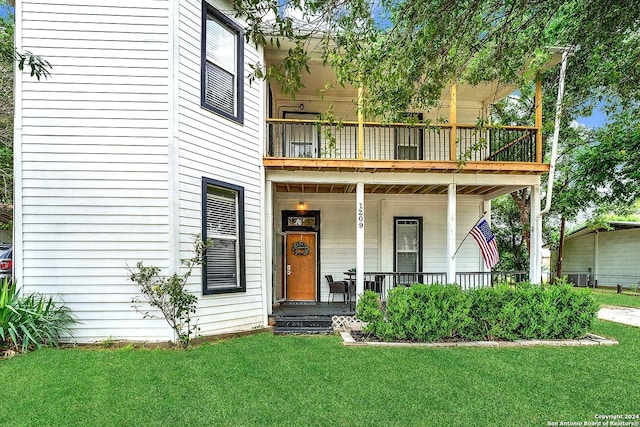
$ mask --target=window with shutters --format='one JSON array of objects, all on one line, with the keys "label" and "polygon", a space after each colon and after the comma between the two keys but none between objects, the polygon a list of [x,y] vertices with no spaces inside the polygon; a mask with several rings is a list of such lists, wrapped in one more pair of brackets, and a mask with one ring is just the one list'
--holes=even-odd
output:
[{"label": "window with shutters", "polygon": [[240,27],[224,15],[211,6],[204,0],[203,4],[202,37],[201,102],[202,106],[226,117],[241,123],[243,122],[243,91],[244,83],[242,78],[243,74],[243,33]]},{"label": "window with shutters", "polygon": [[205,262],[203,268],[203,294],[245,291],[246,287],[244,261],[244,191],[242,187],[229,184],[207,178],[203,178],[202,190],[203,194],[203,238],[211,242],[206,251]]}]

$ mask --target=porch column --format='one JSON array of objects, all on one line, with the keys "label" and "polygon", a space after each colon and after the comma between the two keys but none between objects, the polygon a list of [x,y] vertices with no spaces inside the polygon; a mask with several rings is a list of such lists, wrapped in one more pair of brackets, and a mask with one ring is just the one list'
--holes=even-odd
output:
[{"label": "porch column", "polygon": [[529,250],[530,254],[530,258],[529,281],[534,284],[540,284],[541,280],[541,256],[542,234],[542,218],[540,214],[540,205],[541,201],[540,192],[540,185],[538,184],[530,187],[531,188],[530,205],[530,246]]},{"label": "porch column", "polygon": [[359,87],[358,92],[358,105],[357,109],[358,125],[358,133],[357,142],[358,152],[357,150],[358,159],[364,159],[364,125],[363,102],[363,94],[364,90],[363,87]]},{"label": "porch column", "polygon": [[264,206],[265,206],[264,216],[265,220],[264,235],[264,248],[265,259],[263,271],[266,285],[265,294],[266,297],[263,301],[263,310],[264,324],[267,325],[268,321],[268,314],[271,313],[271,308],[273,304],[274,287],[273,284],[274,262],[273,255],[273,239],[274,233],[273,220],[274,216],[273,211],[273,185],[271,180],[266,180],[265,190],[264,194],[265,200]]},{"label": "porch column", "polygon": [[455,82],[453,82],[451,88],[450,96],[449,117],[450,128],[449,147],[449,160],[456,161],[457,147],[457,88]]},{"label": "porch column", "polygon": [[456,184],[448,184],[447,224],[447,271],[446,271],[448,283],[455,283],[456,279],[456,261],[454,256],[456,248]]},{"label": "porch column", "polygon": [[364,291],[364,254],[365,250],[364,246],[365,240],[365,236],[364,232],[365,228],[365,216],[364,193],[364,183],[360,182],[356,184],[356,301],[358,301],[359,297]]},{"label": "porch column", "polygon": [[599,232],[597,229],[594,234],[594,259],[593,274],[596,279],[597,279],[599,271]]},{"label": "porch column", "polygon": [[536,163],[542,163],[542,96],[542,82],[540,73],[537,73],[536,78],[535,103],[535,125],[537,129],[536,132],[536,160],[535,158]]}]

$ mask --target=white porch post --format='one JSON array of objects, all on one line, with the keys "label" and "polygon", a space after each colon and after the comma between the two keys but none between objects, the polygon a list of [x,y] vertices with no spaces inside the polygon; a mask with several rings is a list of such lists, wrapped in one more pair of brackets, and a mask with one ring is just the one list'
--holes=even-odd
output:
[{"label": "white porch post", "polygon": [[448,187],[447,222],[447,283],[455,283],[456,279],[456,262],[454,255],[456,248],[456,184],[450,183]]},{"label": "white porch post", "polygon": [[530,246],[529,250],[530,254],[530,260],[529,279],[532,284],[539,284],[541,280],[541,256],[542,234],[542,218],[540,214],[540,205],[541,201],[540,192],[540,184],[531,186],[530,206]]},{"label": "white porch post", "polygon": [[267,325],[268,321],[268,315],[273,304],[273,274],[274,270],[273,247],[274,228],[273,220],[274,216],[273,211],[273,186],[271,180],[266,180],[265,191],[265,204],[264,221],[265,225],[264,230],[265,235],[263,240],[264,246],[265,261],[263,264],[263,272],[265,279],[266,286],[263,303],[263,310],[264,324]]},{"label": "white porch post", "polygon": [[364,254],[365,250],[364,246],[365,240],[364,228],[365,224],[364,182],[360,182],[356,184],[356,300],[357,302],[359,297],[364,291]]},{"label": "white porch post", "polygon": [[593,274],[596,279],[597,279],[599,271],[599,233],[597,229],[594,234],[594,259]]}]

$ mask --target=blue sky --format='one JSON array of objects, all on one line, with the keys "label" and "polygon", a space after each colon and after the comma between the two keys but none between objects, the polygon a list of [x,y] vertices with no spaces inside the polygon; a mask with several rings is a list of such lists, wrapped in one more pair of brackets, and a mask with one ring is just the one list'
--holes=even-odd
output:
[{"label": "blue sky", "polygon": [[0,5],[0,18],[5,18],[7,15],[9,10],[13,12],[13,7],[7,6],[9,5],[3,5],[1,2]]},{"label": "blue sky", "polygon": [[577,122],[584,125],[595,129],[596,128],[603,126],[606,121],[607,115],[601,110],[602,104],[596,106],[593,111],[591,116],[587,117],[580,117],[576,119]]}]

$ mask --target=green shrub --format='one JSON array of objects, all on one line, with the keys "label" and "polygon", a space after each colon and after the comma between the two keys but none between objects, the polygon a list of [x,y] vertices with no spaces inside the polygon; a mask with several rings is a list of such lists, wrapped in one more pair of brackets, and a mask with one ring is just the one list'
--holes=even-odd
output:
[{"label": "green shrub", "polygon": [[520,284],[515,287],[500,286],[469,291],[471,302],[471,316],[473,320],[470,326],[464,331],[463,336],[470,339],[569,339],[582,337],[593,327],[599,307],[590,291],[586,289],[576,289],[565,283],[561,282],[547,287],[525,283]]},{"label": "green shrub", "polygon": [[196,295],[188,292],[185,288],[194,268],[203,264],[207,245],[211,244],[211,240],[204,242],[198,234],[194,238],[194,256],[189,259],[182,259],[181,264],[186,267],[181,274],[175,273],[169,276],[162,276],[160,267],[154,266],[147,266],[141,261],[137,262],[136,268],[129,269],[130,280],[137,283],[140,288],[142,296],[137,296],[132,299],[133,307],[139,312],[143,314],[143,318],[158,318],[156,314],[143,309],[140,303],[144,301],[150,306],[159,309],[163,317],[174,332],[177,342],[183,350],[189,346],[192,337],[200,330],[196,323],[192,324],[191,315],[195,313],[198,299]]},{"label": "green shrub", "polygon": [[40,348],[44,346],[58,346],[62,336],[70,334],[72,325],[76,322],[67,306],[56,304],[51,297],[47,298],[37,293],[22,297],[15,283],[4,280],[0,294],[0,349],[8,349],[23,352],[33,348]]},{"label": "green shrub", "polygon": [[502,331],[505,327],[504,322],[509,323],[509,317],[503,317],[502,322],[498,322],[499,315],[502,307],[509,304],[513,297],[513,294],[509,285],[499,284],[495,288],[485,287],[467,291],[467,295],[470,301],[470,316],[471,320],[467,326],[462,332],[463,337],[470,340],[476,340],[493,339],[503,335]]},{"label": "green shrub", "polygon": [[514,340],[519,339],[566,339],[582,337],[593,327],[599,307],[588,289],[575,289],[564,282],[546,287],[524,283],[515,286],[503,284],[495,287],[464,291],[457,285],[417,285],[395,288],[389,291],[386,310],[381,310],[376,294],[368,293],[360,299],[358,306],[358,317],[369,322],[366,330],[384,340],[404,340],[429,342],[457,338],[473,340],[498,339]]},{"label": "green shrub", "polygon": [[469,306],[468,301],[460,287],[453,285],[419,285],[408,287],[400,287],[392,289],[389,293],[386,310],[383,316],[379,315],[371,321],[367,330],[384,340],[435,341],[458,336],[460,329],[465,327],[469,321]]},{"label": "green shrub", "polygon": [[378,294],[367,289],[359,299],[356,309],[356,316],[360,321],[372,323],[378,321],[380,321],[383,317],[383,315],[380,304],[380,300]]}]

